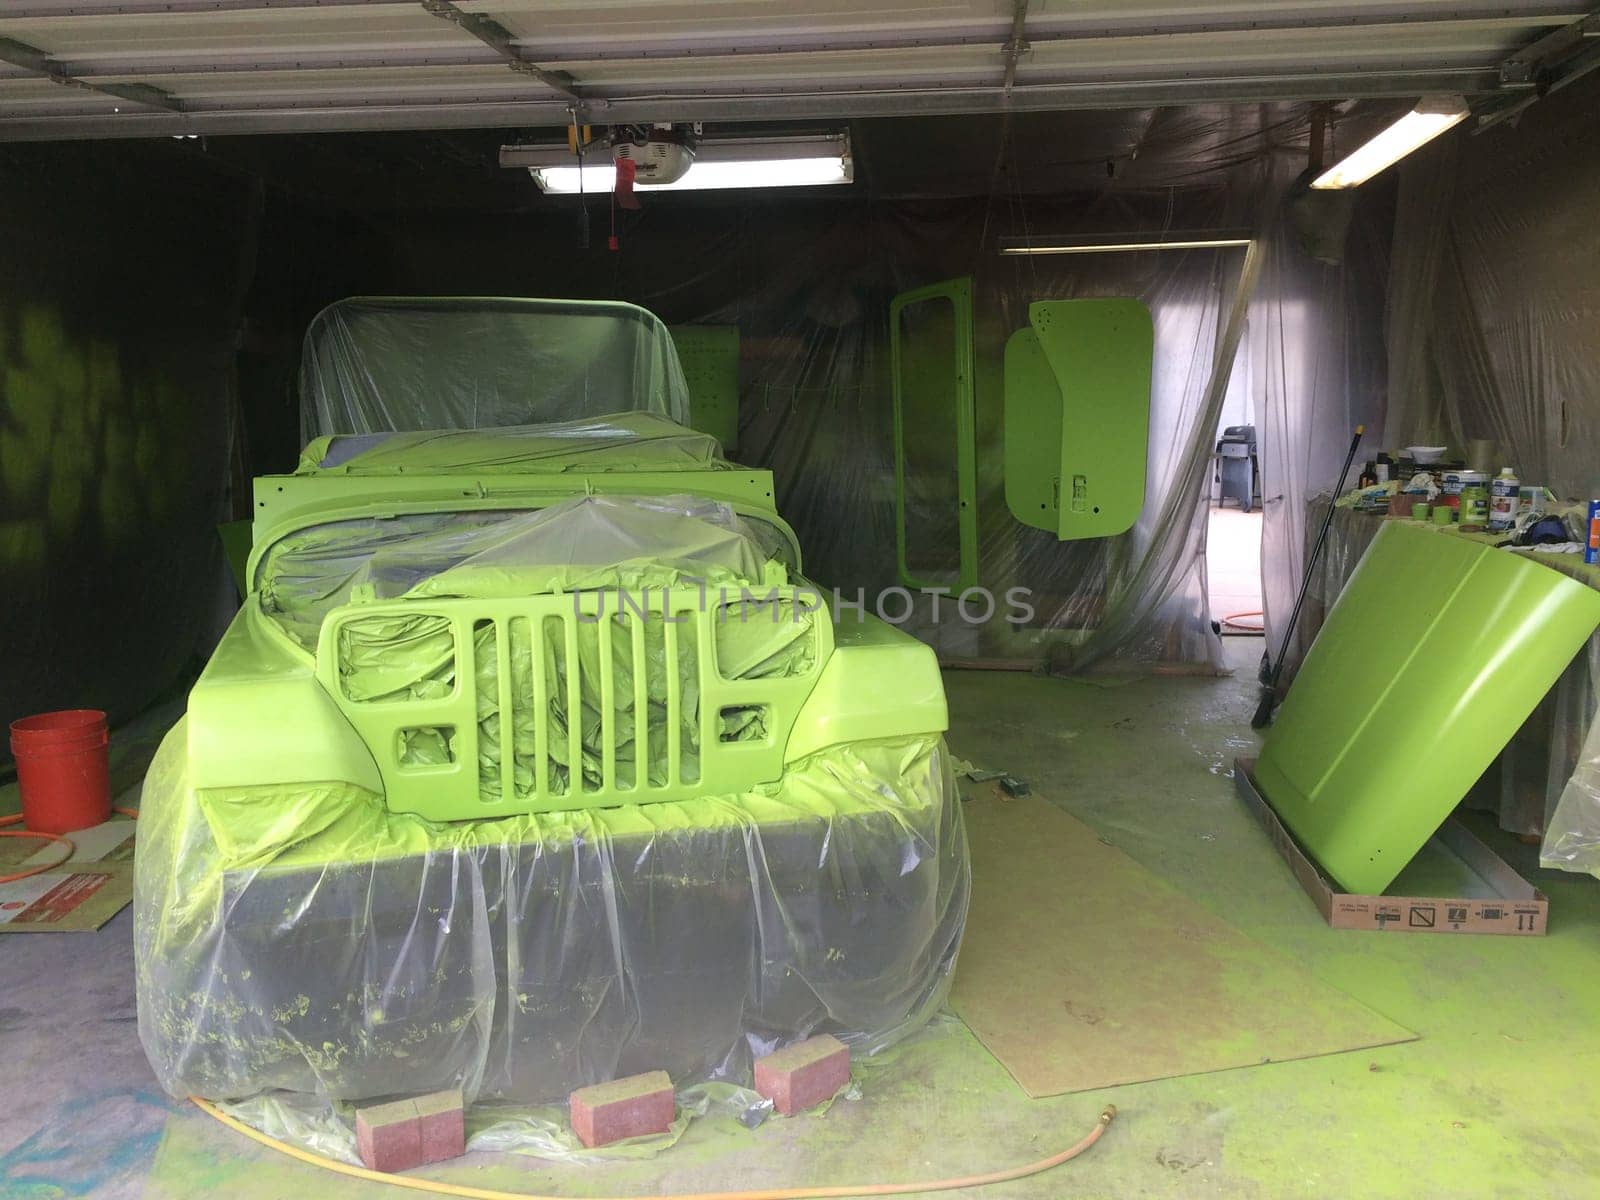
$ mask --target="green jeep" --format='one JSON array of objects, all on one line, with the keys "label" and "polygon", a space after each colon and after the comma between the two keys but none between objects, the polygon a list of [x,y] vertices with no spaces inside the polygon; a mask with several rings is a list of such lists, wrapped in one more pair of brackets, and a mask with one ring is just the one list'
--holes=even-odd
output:
[{"label": "green jeep", "polygon": [[522,300],[348,300],[321,313],[308,332],[301,389],[318,426],[348,430],[312,439],[293,474],[256,479],[248,593],[145,782],[137,860],[135,909],[140,1037],[162,1084],[174,1093],[233,1099],[276,1088],[349,1099],[461,1086],[471,1098],[538,1102],[588,1083],[661,1067],[678,1079],[747,1079],[751,1058],[792,1039],[830,1031],[867,1053],[915,1028],[943,1002],[960,941],[968,893],[967,853],[944,733],[947,708],[934,654],[910,636],[831,600],[803,578],[797,538],[775,510],[772,475],[725,462],[716,439],[691,429],[688,392],[665,326],[630,304]]}]

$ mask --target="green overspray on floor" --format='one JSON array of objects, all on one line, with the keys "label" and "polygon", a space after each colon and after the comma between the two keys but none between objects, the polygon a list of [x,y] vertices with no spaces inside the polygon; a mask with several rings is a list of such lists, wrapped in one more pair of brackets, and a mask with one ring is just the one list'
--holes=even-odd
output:
[{"label": "green overspray on floor", "polygon": [[[1052,1173],[972,1194],[983,1197],[1386,1197],[1595,1196],[1600,1161],[1591,1125],[1600,1036],[1592,1015],[1600,1009],[1600,889],[1591,877],[1537,870],[1534,853],[1474,819],[1473,828],[1551,897],[1551,933],[1540,939],[1329,931],[1233,792],[1231,760],[1257,746],[1247,727],[1257,696],[1253,670],[1259,641],[1230,641],[1233,679],[1152,678],[1111,690],[1022,675],[956,671],[948,674],[954,752],[1015,773],[1193,899],[1246,933],[1294,957],[1313,973],[1422,1035],[1414,1043],[1030,1101],[962,1026],[943,1026],[856,1072],[863,1098],[839,1101],[821,1118],[770,1121],[753,1133],[731,1122],[697,1122],[671,1151],[653,1159],[592,1167],[550,1166],[515,1156],[479,1156],[429,1173],[461,1184],[581,1196],[926,1178],[1007,1166],[1061,1149],[1088,1131],[1105,1102],[1118,1105],[1119,1119],[1092,1152]],[[145,1194],[152,1200],[213,1194],[244,1200],[300,1194],[339,1198],[415,1194],[318,1172],[255,1146],[191,1109],[171,1119]]]}]

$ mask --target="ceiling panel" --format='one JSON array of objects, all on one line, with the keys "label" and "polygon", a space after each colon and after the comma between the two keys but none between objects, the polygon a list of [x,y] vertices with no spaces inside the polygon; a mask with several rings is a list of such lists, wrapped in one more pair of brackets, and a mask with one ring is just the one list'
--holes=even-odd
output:
[{"label": "ceiling panel", "polygon": [[562,126],[576,113],[591,122],[792,119],[1261,101],[1413,96],[1431,91],[1461,92],[1494,103],[1533,93],[1533,83],[1501,64],[1547,34],[1583,17],[1595,0],[861,0],[460,0],[454,5],[407,0],[7,0],[0,13],[0,81],[31,77],[41,86],[0,91],[0,139],[460,126]]}]

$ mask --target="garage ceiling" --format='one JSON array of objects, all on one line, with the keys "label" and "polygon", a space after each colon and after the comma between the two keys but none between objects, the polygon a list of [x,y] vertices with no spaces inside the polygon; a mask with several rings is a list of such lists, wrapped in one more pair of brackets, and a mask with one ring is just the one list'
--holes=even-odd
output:
[{"label": "garage ceiling", "polygon": [[1579,24],[1594,0],[837,0],[117,0],[8,0],[0,9],[0,140],[339,130],[563,126],[574,116],[596,124],[659,120],[784,120],[1303,99],[1531,92],[1538,79],[1522,65],[1557,45],[1569,51],[1597,22]]}]

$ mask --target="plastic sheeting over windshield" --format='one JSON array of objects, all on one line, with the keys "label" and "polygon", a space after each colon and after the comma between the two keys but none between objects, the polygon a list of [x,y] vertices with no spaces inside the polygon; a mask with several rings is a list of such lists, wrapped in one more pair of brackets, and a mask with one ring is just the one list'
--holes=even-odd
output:
[{"label": "plastic sheeting over windshield", "polygon": [[302,441],[325,435],[408,430],[473,429],[574,420],[628,411],[653,413],[687,425],[689,408],[687,387],[668,329],[652,314],[629,303],[489,298],[353,298],[329,306],[311,324],[304,343],[300,380]]}]

